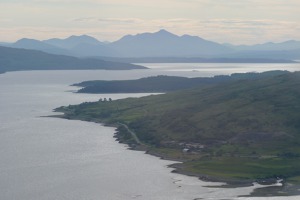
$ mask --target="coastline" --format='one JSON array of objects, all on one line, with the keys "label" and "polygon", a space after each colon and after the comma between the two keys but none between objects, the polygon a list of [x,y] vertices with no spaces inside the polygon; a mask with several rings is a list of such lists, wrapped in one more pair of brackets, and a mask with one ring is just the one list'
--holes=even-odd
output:
[{"label": "coastline", "polygon": [[[251,179],[247,180],[210,176],[206,174],[197,173],[188,171],[183,168],[184,159],[175,159],[164,154],[159,153],[152,149],[144,145],[137,145],[129,143],[122,141],[118,137],[119,132],[116,130],[114,137],[118,142],[123,144],[127,144],[130,150],[138,151],[142,151],[148,154],[162,159],[171,161],[178,162],[167,166],[174,169],[171,173],[176,173],[188,176],[196,177],[200,180],[204,182],[220,182],[225,184],[221,186],[208,186],[206,187],[227,188],[250,187],[258,184],[264,187],[254,189],[251,194],[243,196],[241,197],[259,197],[282,196],[293,196],[300,195],[300,185],[293,184],[286,181],[287,180],[273,178],[259,179]],[[101,123],[102,125],[107,126],[113,127],[117,128],[119,126],[115,124],[105,124]],[[95,123],[99,123],[101,122],[97,122]]]},{"label": "coastline", "polygon": [[[244,197],[254,197],[287,196],[293,196],[300,195],[300,185],[291,183],[286,180],[282,179],[275,178],[255,179],[241,180],[243,179],[226,178],[222,177],[212,176],[205,174],[197,173],[189,171],[184,169],[183,166],[184,159],[175,159],[164,154],[159,153],[152,149],[144,145],[137,145],[120,141],[120,138],[118,138],[118,134],[121,134],[116,130],[114,137],[120,143],[127,144],[130,150],[139,151],[143,151],[147,154],[166,160],[178,162],[167,166],[174,169],[171,173],[176,173],[188,176],[196,177],[200,180],[204,182],[220,182],[225,184],[221,186],[208,186],[206,187],[227,188],[231,188],[250,187],[259,184],[264,187],[254,189],[249,195],[241,196]],[[106,126],[117,127],[119,125],[108,124],[102,124]]]},{"label": "coastline", "polygon": [[128,145],[128,149],[136,151],[142,151],[147,154],[157,157],[161,159],[178,162],[167,166],[173,169],[171,173],[176,173],[188,176],[196,177],[200,180],[206,182],[214,182],[225,183],[221,186],[212,186],[219,188],[229,188],[250,187],[256,184],[262,185],[264,187],[254,189],[251,194],[244,196],[245,197],[251,197],[290,196],[300,195],[300,185],[291,183],[286,180],[280,180],[275,178],[259,179],[250,179],[244,180],[240,179],[228,178],[214,176],[210,176],[210,175],[192,172],[184,169],[183,165],[184,159],[176,159],[164,154],[155,151],[155,149],[143,144],[138,144],[130,142],[127,142],[120,137],[120,133],[117,128],[125,124],[116,124],[106,123],[102,121],[98,120],[90,119],[84,119],[73,117],[66,117],[63,112],[62,112],[57,109],[53,111],[63,113],[60,115],[52,115],[46,117],[52,117],[65,119],[70,120],[77,120],[97,123],[106,126],[116,128],[116,131],[113,137],[115,138],[118,143],[124,144]]}]

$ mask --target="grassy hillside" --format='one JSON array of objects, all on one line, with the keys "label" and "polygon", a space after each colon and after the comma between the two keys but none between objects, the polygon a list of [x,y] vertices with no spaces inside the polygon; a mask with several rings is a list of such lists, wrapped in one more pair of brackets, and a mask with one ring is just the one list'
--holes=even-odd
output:
[{"label": "grassy hillside", "polygon": [[[75,106],[62,107],[56,110],[64,112],[66,118],[103,122],[109,124],[124,123],[133,131],[144,144],[150,152],[164,157],[183,160],[185,161],[178,169],[186,172],[233,179],[254,179],[276,177],[297,178],[300,174],[300,72],[252,80],[240,80],[203,88],[195,88],[161,95],[112,101],[102,101],[91,103],[85,103]],[[134,143],[127,130],[120,126],[118,137],[128,143]]]}]

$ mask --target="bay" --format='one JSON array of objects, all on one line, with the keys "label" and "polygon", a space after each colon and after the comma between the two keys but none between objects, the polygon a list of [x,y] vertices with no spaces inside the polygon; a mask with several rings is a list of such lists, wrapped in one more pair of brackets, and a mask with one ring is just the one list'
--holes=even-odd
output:
[{"label": "bay", "polygon": [[[78,82],[99,79],[106,80],[131,79],[155,75],[179,75],[189,77],[199,76],[199,72],[177,70],[151,69],[149,70],[115,71],[43,71],[11,72],[0,75],[0,196],[1,200],[14,200],[75,199],[99,199],[116,200],[139,199],[143,200],[178,199],[182,200],[199,198],[210,199],[262,199],[260,198],[243,198],[237,196],[250,194],[254,188],[264,187],[259,185],[241,188],[209,188],[203,186],[222,185],[222,183],[211,183],[203,182],[196,178],[172,173],[168,165],[175,162],[163,160],[137,151],[127,150],[127,146],[116,142],[113,137],[115,129],[110,127],[105,127],[99,124],[45,117],[40,116],[53,115],[52,109],[63,105],[76,104],[86,101],[95,101],[101,98],[110,98],[114,99],[143,96],[148,94],[77,94],[72,92],[77,88],[68,85]],[[272,197],[266,199],[286,199],[283,197]],[[288,199],[297,199],[295,196]]]}]

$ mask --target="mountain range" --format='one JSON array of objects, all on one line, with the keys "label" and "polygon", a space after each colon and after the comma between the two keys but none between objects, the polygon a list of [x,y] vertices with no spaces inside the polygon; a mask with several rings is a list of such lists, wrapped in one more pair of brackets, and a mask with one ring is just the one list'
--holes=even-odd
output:
[{"label": "mountain range", "polygon": [[116,41],[108,43],[106,42],[101,42],[94,38],[87,35],[75,36],[71,36],[65,39],[61,39],[55,38],[41,41],[33,39],[23,38],[14,43],[0,43],[0,45],[16,48],[20,48],[38,50],[53,54],[66,55],[80,57],[107,57],[130,58],[153,57],[170,57],[193,58],[197,57],[206,58],[246,58],[287,59],[295,60],[300,59],[300,41],[296,41],[292,40],[280,43],[269,43],[253,45],[249,46],[245,45],[220,44],[212,41],[209,41],[197,36],[185,35],[179,36],[165,30],[161,30],[154,33],[143,33],[135,35],[127,35]]}]

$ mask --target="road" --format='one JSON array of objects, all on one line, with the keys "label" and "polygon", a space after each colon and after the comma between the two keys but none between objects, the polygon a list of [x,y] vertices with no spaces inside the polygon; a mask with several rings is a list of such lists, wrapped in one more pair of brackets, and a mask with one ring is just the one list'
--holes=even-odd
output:
[{"label": "road", "polygon": [[136,143],[140,145],[144,145],[139,139],[136,134],[132,131],[131,131],[127,125],[122,123],[117,123],[120,125],[124,126],[128,131],[136,142]]}]

